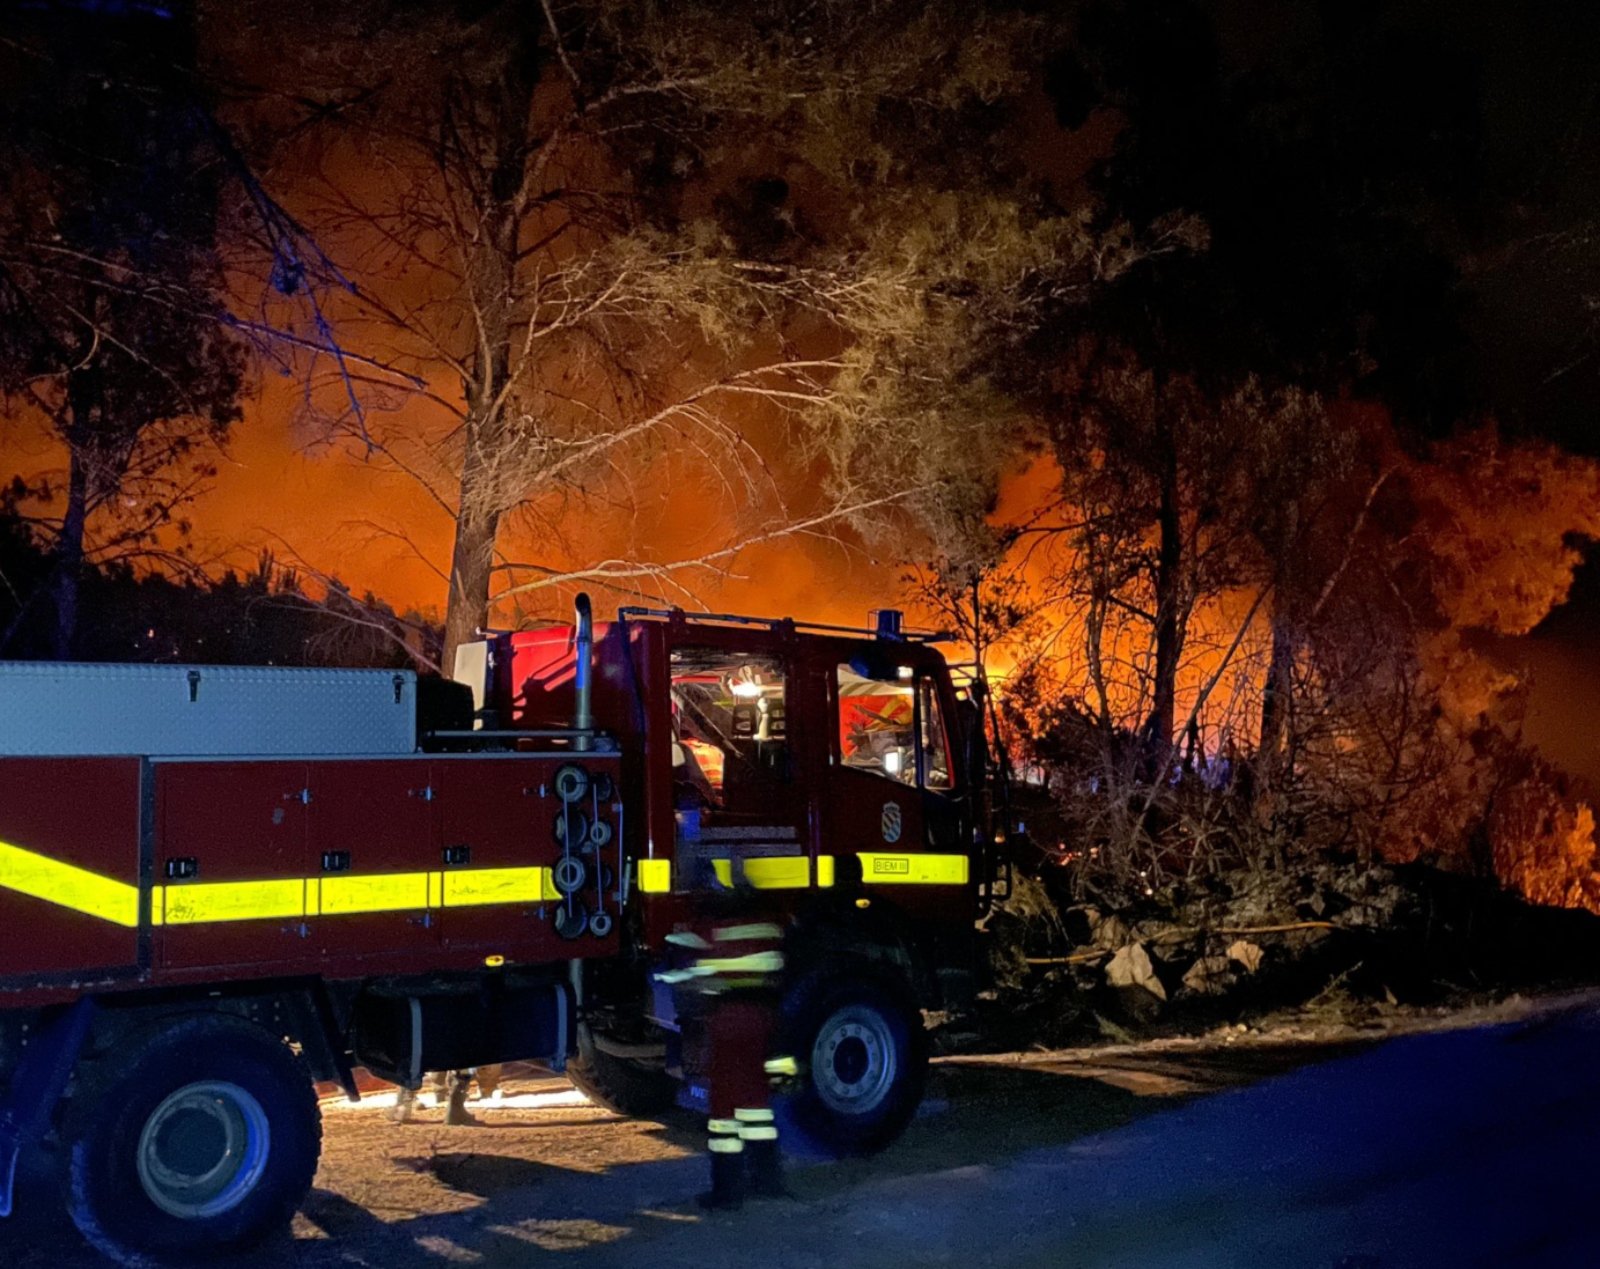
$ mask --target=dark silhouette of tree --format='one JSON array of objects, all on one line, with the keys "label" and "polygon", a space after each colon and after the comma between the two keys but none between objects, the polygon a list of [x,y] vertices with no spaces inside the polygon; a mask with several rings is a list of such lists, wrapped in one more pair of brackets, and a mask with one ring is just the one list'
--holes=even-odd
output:
[{"label": "dark silhouette of tree", "polygon": [[246,372],[245,352],[222,318],[226,282],[215,244],[218,187],[227,172],[217,160],[214,132],[193,84],[192,32],[186,9],[116,5],[90,15],[69,5],[39,5],[12,15],[10,37],[0,48],[0,383],[12,410],[37,415],[61,443],[64,469],[37,483],[31,518],[51,543],[50,598],[54,611],[53,652],[63,658],[76,650],[84,561],[176,560],[183,510],[211,473],[210,457],[236,419]]},{"label": "dark silhouette of tree", "polygon": [[[436,659],[441,630],[415,613],[396,612],[373,594],[353,594],[336,578],[307,578],[264,551],[249,572],[225,571],[219,576],[134,569],[126,561],[85,565],[80,579],[78,655],[87,660],[271,665],[404,667]],[[55,564],[49,545],[41,543],[31,523],[16,511],[15,489],[0,494],[0,632],[0,658],[45,659],[54,656],[54,617],[46,605],[28,605],[27,596],[48,579]]]},{"label": "dark silhouette of tree", "polygon": [[[1343,506],[1329,488],[1349,475],[1358,440],[1323,410],[1305,407],[1304,393],[1381,400],[1413,444],[1448,432],[1476,402],[1454,254],[1473,216],[1479,124],[1471,65],[1446,41],[1424,39],[1388,22],[1377,6],[1288,5],[1247,30],[1222,7],[1195,1],[1101,0],[1083,9],[1074,44],[1053,63],[1049,86],[1062,124],[1081,127],[1097,111],[1116,119],[1116,142],[1092,178],[1104,215],[1135,222],[1179,208],[1205,225],[1206,249],[1138,260],[1100,298],[1087,325],[1077,313],[1041,326],[1020,367],[1045,379],[1038,392],[1072,501],[1089,513],[1079,534],[1102,576],[1097,603],[1140,614],[1149,629],[1147,712],[1140,729],[1156,765],[1178,737],[1177,679],[1186,656],[1190,616],[1198,600],[1251,576],[1269,585],[1277,671],[1264,703],[1263,733],[1281,729],[1288,675],[1325,578],[1310,575],[1309,538],[1328,529],[1315,519]],[[1284,409],[1234,409],[1242,394]]]}]

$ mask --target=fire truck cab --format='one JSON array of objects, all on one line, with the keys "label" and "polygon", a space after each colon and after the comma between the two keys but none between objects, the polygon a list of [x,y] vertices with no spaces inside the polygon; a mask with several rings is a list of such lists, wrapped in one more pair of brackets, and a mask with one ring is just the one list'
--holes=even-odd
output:
[{"label": "fire truck cab", "polygon": [[595,726],[619,740],[629,898],[622,956],[585,962],[583,1016],[570,1076],[594,1098],[626,1113],[649,1113],[674,1095],[671,1075],[682,1077],[681,1101],[699,1104],[695,1035],[679,1025],[670,993],[651,986],[672,929],[686,921],[697,874],[708,868],[730,885],[737,876],[790,923],[784,1042],[804,1073],[787,1105],[796,1124],[830,1152],[858,1152],[882,1146],[900,1132],[919,1102],[926,1056],[920,1012],[968,995],[973,985],[975,922],[987,902],[993,869],[985,739],[978,704],[955,690],[946,661],[927,638],[906,637],[894,612],[866,631],[670,610],[626,609],[593,635],[592,703],[582,703],[578,668],[583,631],[565,627],[499,635],[467,653],[462,667],[493,730],[543,729],[591,710]]}]

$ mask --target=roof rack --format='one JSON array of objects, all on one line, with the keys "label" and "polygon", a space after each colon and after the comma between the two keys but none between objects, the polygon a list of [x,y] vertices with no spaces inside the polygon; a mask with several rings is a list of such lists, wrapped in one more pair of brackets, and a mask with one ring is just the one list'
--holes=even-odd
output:
[{"label": "roof rack", "polygon": [[629,606],[618,609],[618,620],[647,619],[708,625],[728,625],[760,628],[778,632],[786,630],[876,638],[899,642],[930,643],[953,641],[956,636],[947,632],[901,629],[895,634],[888,634],[881,628],[848,626],[800,621],[789,618],[767,618],[744,615],[690,612],[680,608],[657,609]]}]

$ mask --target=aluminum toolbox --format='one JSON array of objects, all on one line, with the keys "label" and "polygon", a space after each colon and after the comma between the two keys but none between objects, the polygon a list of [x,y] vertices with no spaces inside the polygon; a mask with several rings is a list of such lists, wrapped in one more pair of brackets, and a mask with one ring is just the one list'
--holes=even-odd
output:
[{"label": "aluminum toolbox", "polygon": [[416,675],[410,671],[0,661],[0,755],[101,755],[222,756],[408,754],[416,750]]}]

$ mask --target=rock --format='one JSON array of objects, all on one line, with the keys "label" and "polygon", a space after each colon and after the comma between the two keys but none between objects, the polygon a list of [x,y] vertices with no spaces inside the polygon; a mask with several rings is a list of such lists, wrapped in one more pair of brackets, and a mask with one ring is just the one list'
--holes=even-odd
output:
[{"label": "rock", "polygon": [[1098,918],[1093,925],[1091,935],[1094,946],[1110,950],[1118,949],[1128,944],[1130,931],[1126,922],[1119,916],[1113,914]]},{"label": "rock", "polygon": [[1114,988],[1120,1017],[1136,1028],[1148,1028],[1158,1022],[1165,1007],[1163,1000],[1145,988],[1135,987]]},{"label": "rock", "polygon": [[1259,969],[1263,956],[1262,949],[1256,944],[1244,939],[1238,939],[1228,948],[1227,955],[1228,959],[1241,965],[1247,973],[1254,973]]},{"label": "rock", "polygon": [[1227,956],[1211,956],[1197,959],[1185,973],[1182,980],[1185,988],[1198,994],[1209,995],[1224,994],[1233,981],[1232,962]]},{"label": "rock", "polygon": [[1142,944],[1136,942],[1123,945],[1115,953],[1106,968],[1107,981],[1114,987],[1123,988],[1137,987],[1143,989],[1162,1001],[1168,1000],[1166,990],[1156,975],[1148,953]]}]

